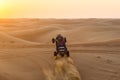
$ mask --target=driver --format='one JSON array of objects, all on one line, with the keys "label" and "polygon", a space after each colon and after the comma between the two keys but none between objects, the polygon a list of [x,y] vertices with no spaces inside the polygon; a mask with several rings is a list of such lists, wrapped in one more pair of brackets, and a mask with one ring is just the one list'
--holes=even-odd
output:
[{"label": "driver", "polygon": [[59,47],[64,46],[67,50],[66,45],[66,38],[65,38],[60,34],[58,34],[56,38],[56,50],[59,51]]}]

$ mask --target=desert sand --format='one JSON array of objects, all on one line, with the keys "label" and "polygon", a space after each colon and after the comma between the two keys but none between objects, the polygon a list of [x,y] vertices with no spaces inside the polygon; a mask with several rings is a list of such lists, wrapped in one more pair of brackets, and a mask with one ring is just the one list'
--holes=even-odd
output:
[{"label": "desert sand", "polygon": [[[120,80],[120,20],[118,19],[0,19],[0,80]],[[53,53],[55,50],[55,45],[51,43],[51,39],[57,35],[59,33],[63,35],[67,38],[67,46],[70,52],[70,58],[60,58],[56,60],[53,59]]]}]

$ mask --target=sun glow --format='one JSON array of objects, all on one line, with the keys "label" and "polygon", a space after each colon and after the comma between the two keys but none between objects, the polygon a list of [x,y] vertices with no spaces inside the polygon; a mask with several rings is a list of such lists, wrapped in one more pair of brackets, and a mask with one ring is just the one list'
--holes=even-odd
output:
[{"label": "sun glow", "polygon": [[0,0],[0,18],[120,18],[120,4],[120,0]]},{"label": "sun glow", "polygon": [[1,9],[4,5],[4,0],[0,0],[0,7]]},{"label": "sun glow", "polygon": [[4,0],[0,0],[0,5],[3,5],[4,4]]}]

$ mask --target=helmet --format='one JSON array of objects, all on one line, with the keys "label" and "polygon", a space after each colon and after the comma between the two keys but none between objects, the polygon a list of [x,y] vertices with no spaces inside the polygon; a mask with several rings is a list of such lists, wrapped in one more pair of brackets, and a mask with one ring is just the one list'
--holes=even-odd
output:
[{"label": "helmet", "polygon": [[62,35],[60,34],[58,34],[57,37],[62,37]]},{"label": "helmet", "polygon": [[63,39],[63,36],[60,34],[57,35],[57,40],[60,41],[64,40]]}]

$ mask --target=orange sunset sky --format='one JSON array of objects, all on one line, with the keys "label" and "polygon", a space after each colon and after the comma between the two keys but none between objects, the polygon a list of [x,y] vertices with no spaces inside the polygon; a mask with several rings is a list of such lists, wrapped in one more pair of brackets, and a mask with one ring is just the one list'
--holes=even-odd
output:
[{"label": "orange sunset sky", "polygon": [[0,0],[0,18],[120,18],[120,0]]}]

